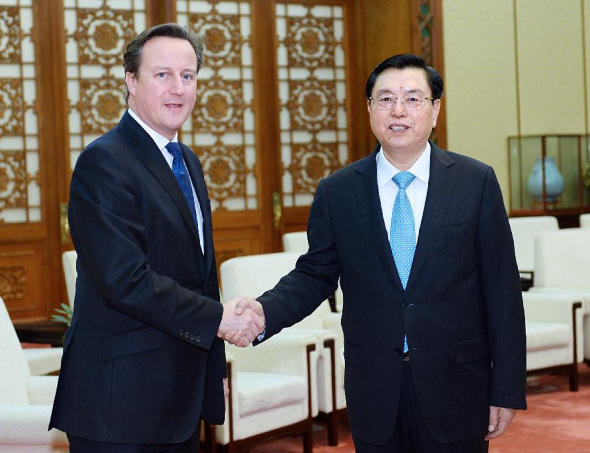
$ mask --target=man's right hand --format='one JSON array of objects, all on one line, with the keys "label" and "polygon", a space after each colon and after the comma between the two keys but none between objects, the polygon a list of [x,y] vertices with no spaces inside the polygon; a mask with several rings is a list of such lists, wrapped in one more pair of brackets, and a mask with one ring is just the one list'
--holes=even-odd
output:
[{"label": "man's right hand", "polygon": [[261,304],[255,299],[244,297],[237,297],[223,303],[223,313],[217,336],[237,346],[244,347],[248,346],[259,335],[264,331],[265,323],[264,312]]}]

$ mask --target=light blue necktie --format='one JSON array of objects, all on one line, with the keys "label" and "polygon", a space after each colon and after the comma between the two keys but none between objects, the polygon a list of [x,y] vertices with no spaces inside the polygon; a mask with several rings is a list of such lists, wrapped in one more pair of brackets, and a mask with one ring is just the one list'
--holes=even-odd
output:
[{"label": "light blue necktie", "polygon": [[[403,288],[405,289],[407,284],[414,256],[416,244],[414,217],[411,205],[406,193],[406,189],[416,176],[409,172],[400,172],[393,177],[393,180],[399,188],[394,204],[390,230],[390,243],[394,259]],[[404,352],[408,352],[407,337],[404,337]]]},{"label": "light blue necktie", "polygon": [[170,142],[166,145],[166,149],[170,152],[173,157],[172,169],[186,200],[198,231],[198,225],[194,199],[189,175],[183,160],[181,148],[177,142]]}]

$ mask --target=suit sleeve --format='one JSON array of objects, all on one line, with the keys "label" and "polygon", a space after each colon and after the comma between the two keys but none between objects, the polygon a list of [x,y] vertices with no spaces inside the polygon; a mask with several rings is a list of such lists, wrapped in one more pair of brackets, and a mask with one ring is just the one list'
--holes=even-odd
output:
[{"label": "suit sleeve", "polygon": [[488,335],[493,364],[492,378],[491,405],[501,407],[520,409],[526,409],[526,341],[524,312],[519,275],[515,257],[513,240],[499,185],[493,170],[489,167],[484,187],[478,242],[480,257],[481,276],[484,290],[488,323]]},{"label": "suit sleeve", "polygon": [[[170,253],[165,244],[150,244],[146,232],[148,228],[141,205],[141,184],[134,179],[139,177],[121,156],[128,150],[96,145],[90,147],[80,155],[72,178],[69,215],[72,226],[72,237],[81,260],[87,268],[107,306],[117,310],[137,320],[199,347],[209,350],[213,345],[222,315],[222,305],[217,301],[204,295],[199,291],[180,285],[175,278],[153,270],[148,255],[148,247],[156,247],[156,253]],[[198,333],[199,341],[182,337],[182,330]],[[193,258],[184,256],[170,257],[171,261]],[[165,231],[167,219],[161,218],[161,230]]]},{"label": "suit sleeve", "polygon": [[328,196],[325,183],[323,179],[318,186],[310,212],[307,230],[308,234],[309,248],[308,252],[300,257],[294,270],[282,278],[275,287],[258,298],[264,308],[267,323],[266,328],[265,340],[281,330],[298,322],[310,314],[336,290],[340,273],[340,264],[335,244],[334,231],[331,225],[328,204]]}]

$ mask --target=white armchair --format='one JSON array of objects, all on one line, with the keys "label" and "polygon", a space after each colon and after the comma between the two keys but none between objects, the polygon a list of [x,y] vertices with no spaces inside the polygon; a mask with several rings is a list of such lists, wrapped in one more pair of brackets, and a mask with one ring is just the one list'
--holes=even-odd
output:
[{"label": "white armchair", "polygon": [[[55,347],[51,348],[47,347],[28,347],[23,349],[19,347],[27,362],[30,374],[35,376],[40,375],[44,375],[54,373],[59,371],[61,366],[61,360],[63,353],[63,347]],[[14,331],[14,328],[9,317],[6,318],[0,317],[0,329],[10,331]],[[6,311],[3,300],[0,302]]]},{"label": "white armchair", "polygon": [[276,340],[253,347],[242,349],[226,344],[226,351],[230,392],[224,425],[216,426],[207,426],[205,432],[205,448],[208,453],[237,453],[249,450],[252,446],[260,441],[284,435],[303,435],[303,453],[311,453],[313,444],[312,407],[312,397],[311,382],[316,379],[315,373],[317,357],[317,339],[314,335],[301,334],[290,336],[277,336]]},{"label": "white armchair", "polygon": [[286,252],[296,252],[302,254],[308,252],[308,244],[307,235],[306,231],[297,232],[285,233],[282,238],[284,250]]},{"label": "white armchair", "polygon": [[531,291],[535,292],[564,293],[580,297],[583,301],[583,343],[578,345],[583,352],[584,361],[590,364],[590,229],[578,228],[570,228],[540,235],[535,239],[535,283]]},{"label": "white armchair", "polygon": [[73,309],[74,305],[75,293],[76,282],[77,274],[76,264],[77,258],[77,252],[74,250],[70,250],[62,253],[62,263],[68,298],[70,307]]},{"label": "white armchair", "polygon": [[586,213],[588,214],[581,214],[579,219],[581,228],[586,228],[586,229],[590,228],[590,213]]},{"label": "white armchair", "polygon": [[2,366],[0,373],[0,449],[3,453],[16,452],[28,453],[37,452],[49,452],[68,451],[68,443],[66,435],[56,430],[47,431],[57,383],[57,376],[31,376],[30,369],[3,301],[0,299],[0,362]]},{"label": "white armchair", "polygon": [[[313,415],[327,423],[329,446],[338,444],[337,422],[347,416],[343,382],[344,378],[342,363],[343,335],[340,320],[341,314],[332,312],[325,301],[314,313],[294,326],[279,333],[276,337],[304,333],[316,335],[319,345],[319,359],[317,365],[317,385],[313,390]],[[283,252],[230,258],[220,266],[220,278],[224,298],[229,299],[237,296],[244,295],[256,297],[274,286],[280,278],[294,268],[300,254]],[[273,343],[274,338],[268,341]]]},{"label": "white armchair", "polygon": [[530,274],[533,279],[535,248],[535,238],[541,234],[548,232],[557,231],[559,228],[557,218],[552,216],[530,216],[526,217],[518,217],[508,218],[512,232],[515,248],[515,252],[519,271],[523,274]]},{"label": "white armchair", "polygon": [[[296,253],[303,254],[307,252],[309,247],[307,238],[307,234],[306,230],[301,232],[292,232],[283,234],[283,243],[284,251],[290,253]],[[334,311],[341,312],[343,307],[343,293],[339,285],[333,296],[329,297],[330,305]]]},{"label": "white armchair", "polygon": [[527,342],[527,373],[532,374],[540,374],[550,372],[561,372],[569,375],[571,391],[578,391],[578,363],[583,360],[582,350],[577,346],[582,344],[582,329],[583,305],[582,298],[562,293],[523,292],[523,298],[525,311]]}]

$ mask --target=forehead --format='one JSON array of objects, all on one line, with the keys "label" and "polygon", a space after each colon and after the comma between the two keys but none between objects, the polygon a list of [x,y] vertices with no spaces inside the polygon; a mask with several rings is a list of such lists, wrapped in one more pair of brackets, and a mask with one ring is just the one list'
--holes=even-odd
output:
[{"label": "forehead", "polygon": [[401,93],[414,92],[418,91],[425,95],[430,95],[431,91],[427,81],[426,73],[423,69],[417,68],[409,68],[401,69],[389,68],[381,73],[376,80],[373,90],[373,94],[381,92]]},{"label": "forehead", "polygon": [[197,61],[195,51],[192,46],[187,40],[178,38],[162,37],[158,36],[148,40],[144,45],[141,54],[141,63],[160,64],[182,63],[184,65],[191,62],[196,67]]}]

